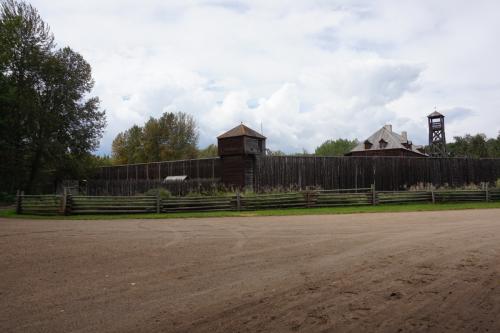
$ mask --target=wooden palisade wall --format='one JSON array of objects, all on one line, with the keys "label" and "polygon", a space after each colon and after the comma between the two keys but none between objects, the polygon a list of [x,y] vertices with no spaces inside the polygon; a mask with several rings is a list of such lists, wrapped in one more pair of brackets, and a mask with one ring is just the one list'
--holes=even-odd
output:
[{"label": "wooden palisade wall", "polygon": [[377,190],[403,190],[415,186],[432,184],[437,187],[460,187],[471,184],[494,183],[500,178],[500,159],[435,158],[383,157],[324,157],[235,155],[227,157],[223,167],[220,158],[165,162],[108,167],[102,168],[93,181],[95,184],[105,181],[105,185],[117,189],[106,193],[123,193],[142,193],[161,184],[163,178],[169,175],[187,175],[192,179],[212,179],[214,183],[225,177],[229,184],[247,184],[252,182],[256,191],[263,191],[271,189],[304,189],[308,187],[316,187],[324,189],[365,188],[375,183]]},{"label": "wooden palisade wall", "polygon": [[500,178],[500,159],[435,158],[383,157],[309,157],[287,156],[263,156],[257,159],[257,165],[255,171],[255,190],[260,191],[273,188],[297,188],[316,187],[324,189],[359,188],[368,187],[375,183],[377,190],[402,190],[415,186],[432,184],[437,187],[447,186],[458,187],[471,184],[494,183]]}]

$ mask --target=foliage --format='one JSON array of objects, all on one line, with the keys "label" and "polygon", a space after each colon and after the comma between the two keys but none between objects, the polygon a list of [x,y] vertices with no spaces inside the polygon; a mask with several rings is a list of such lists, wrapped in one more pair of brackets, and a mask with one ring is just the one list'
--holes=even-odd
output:
[{"label": "foliage", "polygon": [[357,139],[352,140],[339,138],[335,140],[328,140],[324,142],[319,146],[315,149],[315,155],[320,156],[343,156],[354,148],[358,143]]},{"label": "foliage", "polygon": [[112,146],[112,154],[115,164],[141,163],[159,161],[196,158],[197,154],[196,143],[197,145],[198,135],[193,117],[182,112],[174,113],[167,112],[157,119],[152,117],[142,126],[134,125],[129,129],[118,134],[113,141]]},{"label": "foliage", "polygon": [[279,150],[275,150],[275,151],[268,149],[266,149],[266,155],[269,156],[284,156],[286,155],[283,151]]},{"label": "foliage", "polygon": [[158,188],[154,189],[151,189],[147,191],[144,195],[149,196],[156,196],[157,194],[159,195],[161,199],[167,199],[171,197],[173,197],[172,196],[171,192],[166,189],[162,188]]},{"label": "foliage", "polygon": [[488,157],[495,158],[500,157],[500,133],[497,138],[492,138],[488,139],[485,134],[479,134],[473,135],[467,134],[464,136],[458,136],[454,137],[454,142],[447,144],[447,149],[450,156],[455,157],[461,157],[484,158]]},{"label": "foliage", "polygon": [[217,157],[218,155],[218,149],[217,145],[211,144],[205,148],[198,151],[198,158],[204,158]]},{"label": "foliage", "polygon": [[15,195],[4,192],[0,192],[0,206],[5,205],[9,205],[14,203],[15,201]]},{"label": "foliage", "polygon": [[48,26],[42,19],[35,8],[25,2],[14,0],[3,0],[0,9],[0,110],[0,161],[0,186],[12,194],[18,187],[30,192],[41,182],[42,174],[49,170],[53,170],[59,174],[71,167],[78,165],[82,158],[97,147],[105,125],[105,113],[99,109],[99,101],[97,97],[89,97],[93,84],[90,65],[84,60],[82,56],[68,47],[57,49],[51,32]]},{"label": "foliage", "polygon": [[87,179],[92,178],[96,169],[100,167],[112,165],[112,159],[108,156],[98,156],[88,153],[84,154],[80,154],[79,156],[73,156],[71,155],[61,162],[57,169],[53,172],[56,179]]},{"label": "foliage", "polygon": [[117,164],[138,163],[145,162],[145,156],[144,147],[142,142],[143,130],[140,126],[134,125],[129,129],[125,131],[118,134],[115,138],[112,143],[112,154],[113,162]]}]

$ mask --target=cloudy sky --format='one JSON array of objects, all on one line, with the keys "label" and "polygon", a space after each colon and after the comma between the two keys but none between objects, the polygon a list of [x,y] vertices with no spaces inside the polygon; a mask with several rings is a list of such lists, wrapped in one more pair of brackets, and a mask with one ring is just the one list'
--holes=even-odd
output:
[{"label": "cloudy sky", "polygon": [[216,136],[242,122],[258,130],[262,127],[270,148],[291,152],[306,149],[310,151],[326,139],[343,137],[364,139],[387,122],[397,131],[407,131],[415,143],[424,144],[426,140],[426,116],[436,108],[446,115],[447,137],[480,132],[495,137],[500,129],[500,18],[500,1],[439,0],[315,1],[254,0],[250,1],[202,0],[165,1],[161,0],[92,0],[78,1],[56,0],[31,0],[52,29],[59,46],[69,46],[81,53],[92,66],[95,82],[94,94],[100,97],[109,122],[98,153],[110,153],[112,140],[117,133],[167,111],[182,111],[193,115],[199,127],[201,147],[216,142]]}]

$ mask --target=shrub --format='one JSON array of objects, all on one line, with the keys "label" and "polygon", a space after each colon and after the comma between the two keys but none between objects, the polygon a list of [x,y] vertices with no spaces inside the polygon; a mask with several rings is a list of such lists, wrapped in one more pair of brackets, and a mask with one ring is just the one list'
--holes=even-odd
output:
[{"label": "shrub", "polygon": [[150,196],[155,196],[159,194],[160,198],[165,199],[172,197],[172,196],[171,192],[166,189],[162,188],[158,188],[154,189],[151,189],[146,192],[145,195]]},{"label": "shrub", "polygon": [[14,203],[16,199],[15,195],[9,194],[5,192],[0,192],[0,205],[10,205]]}]

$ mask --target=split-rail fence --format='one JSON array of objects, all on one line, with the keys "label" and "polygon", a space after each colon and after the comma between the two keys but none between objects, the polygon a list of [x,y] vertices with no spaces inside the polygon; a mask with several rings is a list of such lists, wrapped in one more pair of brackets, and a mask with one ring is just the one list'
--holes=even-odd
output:
[{"label": "split-rail fence", "polygon": [[94,196],[72,195],[66,191],[61,195],[28,195],[18,192],[16,206],[17,214],[50,215],[109,214],[156,213],[171,213],[201,211],[238,211],[285,208],[302,208],[371,205],[403,203],[427,203],[500,201],[500,189],[468,190],[405,191],[377,191],[373,185],[371,188],[332,190],[310,190],[288,193],[266,194],[249,194],[239,193],[222,196],[195,196],[162,198],[158,195],[154,196]]}]

